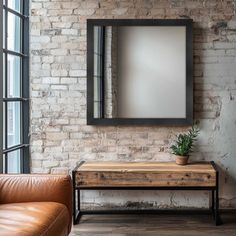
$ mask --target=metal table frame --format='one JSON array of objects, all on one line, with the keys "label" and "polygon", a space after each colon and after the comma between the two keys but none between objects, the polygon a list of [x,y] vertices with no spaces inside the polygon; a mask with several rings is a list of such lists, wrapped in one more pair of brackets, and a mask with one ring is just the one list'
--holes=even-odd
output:
[{"label": "metal table frame", "polygon": [[[211,163],[216,172],[216,186],[169,186],[156,186],[152,187],[142,186],[120,186],[122,187],[117,186],[101,187],[102,186],[94,187],[76,186],[76,179],[75,177],[78,167],[82,165],[85,162],[83,161],[72,171],[73,185],[73,224],[78,224],[82,215],[105,214],[151,214],[166,213],[170,214],[181,213],[187,214],[200,213],[206,212],[207,213],[211,213],[214,219],[215,225],[221,224],[221,221],[219,213],[219,173],[215,164],[212,160]],[[211,191],[211,205],[207,211],[199,210],[162,210],[158,209],[148,210],[141,209],[135,210],[81,210],[80,205],[80,192],[83,190],[186,190]]]}]

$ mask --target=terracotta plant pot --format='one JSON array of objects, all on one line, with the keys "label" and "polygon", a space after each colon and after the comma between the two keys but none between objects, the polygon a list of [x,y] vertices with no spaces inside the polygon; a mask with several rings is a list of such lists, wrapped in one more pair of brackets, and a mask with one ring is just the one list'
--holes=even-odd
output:
[{"label": "terracotta plant pot", "polygon": [[181,165],[186,165],[188,162],[189,156],[184,156],[176,155],[176,164]]}]

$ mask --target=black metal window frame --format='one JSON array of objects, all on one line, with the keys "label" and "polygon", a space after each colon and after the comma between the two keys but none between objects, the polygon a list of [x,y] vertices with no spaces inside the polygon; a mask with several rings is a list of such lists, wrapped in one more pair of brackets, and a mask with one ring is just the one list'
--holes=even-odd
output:
[{"label": "black metal window frame", "polygon": [[[1,73],[2,81],[4,81],[2,90],[3,90],[5,95],[2,99],[1,109],[3,116],[1,121],[4,120],[4,125],[2,133],[2,138],[6,141],[0,143],[2,151],[1,157],[0,172],[4,173],[8,173],[8,154],[16,150],[20,150],[20,173],[29,173],[29,106],[29,1],[21,0],[21,11],[19,12],[13,9],[8,7],[8,0],[5,0],[5,4],[3,4],[1,11],[2,17],[4,24],[1,37],[2,39],[4,35],[5,44],[3,48],[2,58],[3,62],[0,64],[6,68],[4,68],[5,74]],[[7,112],[8,104],[12,102],[19,102],[20,106],[20,143],[16,145],[8,147],[8,116]],[[10,55],[16,56],[21,60],[20,69],[20,89],[21,93],[19,97],[8,97],[8,56]],[[19,51],[8,50],[8,15],[9,13],[20,19],[21,23],[20,33],[21,35],[21,50]],[[5,108],[3,111],[3,107]]]}]

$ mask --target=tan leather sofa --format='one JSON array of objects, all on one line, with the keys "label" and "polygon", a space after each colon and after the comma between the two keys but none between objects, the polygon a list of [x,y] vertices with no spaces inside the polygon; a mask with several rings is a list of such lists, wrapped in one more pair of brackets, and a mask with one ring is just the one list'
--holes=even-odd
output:
[{"label": "tan leather sofa", "polygon": [[68,236],[71,230],[72,210],[72,184],[70,176],[60,175],[8,175],[0,174],[0,236]]}]

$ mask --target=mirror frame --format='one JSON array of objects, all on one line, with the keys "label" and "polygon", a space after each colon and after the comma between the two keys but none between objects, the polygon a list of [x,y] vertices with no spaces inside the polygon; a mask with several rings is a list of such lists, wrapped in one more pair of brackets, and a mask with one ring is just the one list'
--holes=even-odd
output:
[{"label": "mirror frame", "polygon": [[[193,123],[193,31],[192,26],[193,22],[192,19],[87,19],[87,125],[192,125]],[[94,96],[93,92],[94,82],[93,74],[94,68],[94,59],[93,55],[94,47],[94,26],[186,26],[186,118],[94,118]]]}]

